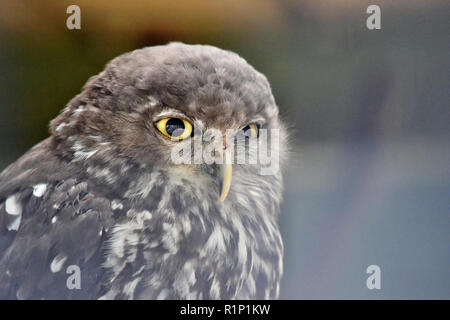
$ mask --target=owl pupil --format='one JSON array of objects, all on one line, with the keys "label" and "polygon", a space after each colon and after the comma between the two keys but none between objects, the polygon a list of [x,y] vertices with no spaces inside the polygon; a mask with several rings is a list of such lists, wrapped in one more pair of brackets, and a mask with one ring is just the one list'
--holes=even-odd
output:
[{"label": "owl pupil", "polygon": [[242,129],[244,133],[245,136],[250,137],[251,133],[251,129],[249,125],[247,126]]},{"label": "owl pupil", "polygon": [[184,131],[185,127],[185,126],[182,120],[177,118],[172,118],[168,120],[166,124],[166,131],[170,136],[177,137],[182,135]]}]

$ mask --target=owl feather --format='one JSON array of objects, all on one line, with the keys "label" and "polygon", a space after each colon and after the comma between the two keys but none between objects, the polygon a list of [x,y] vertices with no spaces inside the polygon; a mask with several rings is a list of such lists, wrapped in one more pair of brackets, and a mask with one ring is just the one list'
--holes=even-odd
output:
[{"label": "owl feather", "polygon": [[[232,166],[232,181],[223,201],[219,201],[222,185],[220,164],[199,163],[175,165],[171,157],[173,148],[191,143],[198,134],[209,128],[240,131],[256,121],[261,129],[279,130],[283,146],[284,129],[278,118],[278,110],[267,79],[236,54],[210,46],[172,43],[164,46],[149,47],[124,54],[110,61],[103,71],[89,80],[80,94],[73,98],[51,123],[51,136],[38,144],[0,174],[0,298],[7,299],[266,299],[278,297],[282,268],[283,245],[278,225],[282,188],[281,172],[267,175],[260,174],[260,164],[237,164]],[[163,130],[189,121],[194,128],[192,136],[181,141],[173,141],[161,133],[155,124],[162,117],[173,119]],[[73,288],[69,285],[71,265],[79,269],[79,285]],[[283,158],[282,147],[278,151]]]}]

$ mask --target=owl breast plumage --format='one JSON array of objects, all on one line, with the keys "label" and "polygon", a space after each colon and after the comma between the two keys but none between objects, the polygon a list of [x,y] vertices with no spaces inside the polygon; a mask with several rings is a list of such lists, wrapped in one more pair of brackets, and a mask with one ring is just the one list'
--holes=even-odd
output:
[{"label": "owl breast plumage", "polygon": [[[236,54],[208,46],[192,46],[175,43],[170,45],[137,50],[114,59],[98,76],[91,78],[84,88],[51,123],[51,136],[34,147],[0,174],[0,298],[19,299],[266,299],[278,297],[282,266],[283,246],[278,224],[282,187],[281,173],[261,174],[257,165],[233,164],[231,185],[224,201],[219,201],[221,185],[218,166],[214,164],[173,165],[168,155],[174,146],[190,141],[171,142],[153,126],[162,116],[186,120],[201,131],[208,127],[241,129],[257,120],[261,128],[283,130],[278,119],[278,110],[266,79]],[[74,270],[79,274],[79,284],[72,285]]]}]

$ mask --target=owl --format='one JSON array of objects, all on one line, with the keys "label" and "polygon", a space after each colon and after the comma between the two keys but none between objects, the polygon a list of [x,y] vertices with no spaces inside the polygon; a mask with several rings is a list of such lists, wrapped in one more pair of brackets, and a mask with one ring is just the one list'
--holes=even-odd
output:
[{"label": "owl", "polygon": [[[282,170],[262,174],[263,163],[235,162],[237,145],[230,143],[239,136],[244,137],[244,155],[251,156],[250,139],[258,148],[264,143],[262,132],[278,131],[278,147],[270,151],[284,159],[285,130],[279,119],[278,110],[267,79],[237,54],[211,46],[171,43],[167,45],[143,48],[122,55],[110,61],[102,72],[88,80],[81,93],[74,97],[50,124],[50,137],[36,145],[0,174],[0,298],[7,299],[272,299],[278,297],[282,272],[283,245],[278,223],[282,190]],[[193,152],[197,143],[213,161],[204,161]],[[206,131],[223,133],[223,139],[206,137]],[[176,162],[180,156],[193,161]]]}]

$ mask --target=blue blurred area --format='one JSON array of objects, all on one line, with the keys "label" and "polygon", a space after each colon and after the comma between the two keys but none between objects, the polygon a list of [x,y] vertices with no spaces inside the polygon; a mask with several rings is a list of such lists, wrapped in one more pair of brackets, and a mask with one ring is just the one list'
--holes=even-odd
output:
[{"label": "blue blurred area", "polygon": [[[450,1],[274,1],[266,0],[213,4],[209,1],[148,2],[130,1],[126,7],[104,1],[79,1],[82,12],[82,30],[70,31],[65,28],[65,9],[70,1],[2,1],[0,10],[0,171],[48,134],[48,123],[80,89],[87,79],[101,70],[107,61],[121,53],[141,47],[175,41],[211,44],[237,52],[268,77],[281,112],[291,131],[292,158],[286,170],[286,192],[280,222],[286,249],[281,297],[288,299],[337,298],[376,299],[439,298],[450,299],[450,56]],[[379,4],[382,11],[382,29],[375,32],[365,27],[366,9],[369,4]],[[381,266],[381,290],[368,290],[366,268],[373,264]]]},{"label": "blue blurred area", "polygon": [[[282,298],[357,299],[448,299],[450,295],[449,260],[450,229],[449,208],[450,179],[449,174],[450,150],[448,140],[440,141],[411,139],[404,141],[343,145],[335,144],[304,146],[298,152],[300,165],[288,175],[286,196],[281,223],[286,247],[285,270]],[[374,264],[381,267],[381,290],[367,290],[365,282],[367,277],[366,268]]]}]

